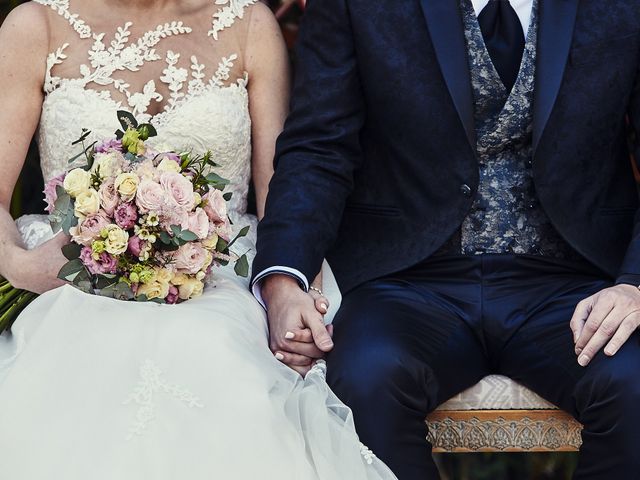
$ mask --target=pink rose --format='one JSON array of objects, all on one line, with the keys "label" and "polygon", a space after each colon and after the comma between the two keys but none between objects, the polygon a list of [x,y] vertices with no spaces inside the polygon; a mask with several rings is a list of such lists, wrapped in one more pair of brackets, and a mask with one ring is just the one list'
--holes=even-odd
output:
[{"label": "pink rose", "polygon": [[226,241],[230,241],[232,234],[232,226],[227,218],[226,221],[218,222],[210,224],[210,234],[214,233]]},{"label": "pink rose", "polygon": [[189,230],[195,234],[199,239],[204,239],[208,237],[209,233],[209,220],[205,212],[202,208],[197,208],[195,212],[189,213],[187,218],[185,219],[186,221],[181,224],[182,228]]},{"label": "pink rose", "polygon": [[143,179],[139,184],[136,195],[136,204],[142,213],[147,213],[151,211],[158,213],[162,211],[166,202],[165,197],[166,193],[160,184],[148,179]]},{"label": "pink rose", "polygon": [[163,172],[160,178],[160,183],[167,197],[168,201],[176,207],[183,210],[190,211],[195,207],[195,196],[193,188],[193,183],[178,172],[168,172]]},{"label": "pink rose", "polygon": [[121,203],[116,209],[114,213],[114,217],[116,224],[124,230],[128,230],[134,227],[136,223],[138,216],[137,208],[131,203]]},{"label": "pink rose", "polygon": [[91,247],[84,247],[81,252],[80,257],[81,260],[89,272],[94,275],[97,274],[115,274],[116,272],[117,262],[115,258],[106,252],[104,252],[99,255],[97,260],[93,258]]},{"label": "pink rose", "polygon": [[169,304],[175,304],[178,302],[179,296],[179,292],[178,288],[172,285],[170,285],[169,289],[169,293],[165,299],[166,303]]},{"label": "pink rose", "polygon": [[146,242],[142,240],[137,236],[131,236],[128,241],[128,250],[131,254],[137,258],[139,258],[142,251],[146,247]]},{"label": "pink rose", "polygon": [[204,265],[207,259],[207,254],[205,249],[200,244],[191,242],[180,247],[174,254],[174,264],[180,273],[194,274],[198,273]]},{"label": "pink rose", "polygon": [[120,199],[114,184],[114,179],[110,178],[102,183],[99,189],[99,195],[101,207],[109,216],[113,216],[114,212],[120,201]]},{"label": "pink rose", "polygon": [[211,221],[215,223],[227,221],[227,203],[223,196],[223,194],[220,190],[212,189],[203,197],[205,211]]},{"label": "pink rose", "polygon": [[70,230],[71,235],[74,242],[88,247],[100,236],[100,232],[111,223],[105,211],[100,210],[96,213],[88,216],[80,223],[75,227]]},{"label": "pink rose", "polygon": [[55,208],[55,202],[57,199],[57,194],[56,190],[57,186],[62,186],[66,173],[64,173],[57,176],[52,179],[46,184],[43,192],[45,196],[45,202],[47,203],[47,207],[45,209],[48,213],[52,213]]}]

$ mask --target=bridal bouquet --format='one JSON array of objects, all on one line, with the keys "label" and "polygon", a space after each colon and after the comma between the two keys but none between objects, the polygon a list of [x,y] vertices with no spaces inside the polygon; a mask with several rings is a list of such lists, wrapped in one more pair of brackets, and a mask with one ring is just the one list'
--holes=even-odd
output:
[{"label": "bridal bouquet", "polygon": [[[250,227],[245,227],[233,238],[226,205],[232,194],[222,192],[229,182],[210,170],[216,166],[209,152],[203,155],[195,155],[189,152],[157,151],[145,144],[146,139],[158,135],[151,124],[139,124],[131,114],[120,111],[117,115],[123,129],[117,131],[115,137],[85,146],[90,131],[83,130],[83,136],[73,144],[83,144],[81,153],[69,161],[71,169],[45,185],[45,199],[54,233],[62,229],[73,241],[62,250],[69,262],[60,270],[59,277],[88,293],[120,299],[175,304],[198,296],[203,292],[205,280],[214,267],[235,262],[235,273],[246,278],[249,268],[247,255],[235,256],[230,249],[237,239],[246,235]],[[0,286],[0,332],[8,328],[17,315],[34,297],[14,289],[4,281]]]}]

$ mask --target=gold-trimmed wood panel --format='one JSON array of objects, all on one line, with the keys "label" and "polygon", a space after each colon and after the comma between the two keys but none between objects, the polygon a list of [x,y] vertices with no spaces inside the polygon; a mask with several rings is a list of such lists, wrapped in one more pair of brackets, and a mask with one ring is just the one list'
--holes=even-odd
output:
[{"label": "gold-trimmed wood panel", "polygon": [[454,411],[436,411],[429,415],[426,421],[429,428],[428,438],[432,445],[434,453],[497,452],[542,452],[577,451],[581,444],[581,425],[566,412],[555,410],[476,410]]}]

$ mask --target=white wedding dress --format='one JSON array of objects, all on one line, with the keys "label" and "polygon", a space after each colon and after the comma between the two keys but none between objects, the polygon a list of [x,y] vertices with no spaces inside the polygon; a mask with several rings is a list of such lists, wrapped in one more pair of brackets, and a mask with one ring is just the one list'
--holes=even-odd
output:
[{"label": "white wedding dress", "polygon": [[[0,477],[13,480],[156,480],[171,479],[384,480],[396,477],[357,439],[350,410],[335,397],[325,382],[325,365],[320,363],[304,379],[276,360],[268,348],[265,312],[248,291],[248,282],[227,269],[220,269],[202,297],[176,306],[124,302],[85,294],[68,285],[42,295],[21,314],[9,335],[0,336]],[[146,32],[129,21],[108,35],[95,32],[82,11],[82,0],[37,0],[50,18],[52,38],[62,43],[48,58],[44,102],[38,135],[43,174],[49,179],[67,169],[67,160],[78,151],[71,144],[87,126],[95,139],[111,137],[117,128],[116,109],[129,109],[141,120],[151,120],[160,134],[155,140],[176,148],[188,148],[200,153],[212,149],[221,175],[231,180],[231,215],[236,229],[251,224],[251,234],[236,245],[239,252],[255,249],[256,218],[245,214],[250,177],[251,127],[248,105],[248,78],[242,68],[243,43],[249,34],[250,16],[256,0],[212,0],[209,14],[190,25],[177,19]],[[32,215],[17,221],[26,243],[31,248],[52,236],[46,218]],[[149,115],[149,107],[164,100],[165,106],[161,113]]]}]

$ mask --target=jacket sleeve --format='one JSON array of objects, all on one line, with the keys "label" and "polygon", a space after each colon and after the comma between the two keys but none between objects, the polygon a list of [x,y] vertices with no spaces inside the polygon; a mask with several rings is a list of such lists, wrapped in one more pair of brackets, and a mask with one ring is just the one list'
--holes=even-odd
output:
[{"label": "jacket sleeve", "polygon": [[[634,228],[631,241],[627,249],[625,257],[618,277],[616,281],[617,284],[629,284],[640,287],[640,210],[636,212]],[[640,166],[640,68],[639,68],[630,100],[629,115],[631,126],[635,134],[633,149],[636,165]]]},{"label": "jacket sleeve", "polygon": [[257,255],[252,269],[256,274],[276,265],[299,271],[308,279],[313,279],[320,270],[325,254],[336,238],[346,199],[352,191],[354,172],[362,161],[359,137],[364,121],[365,112],[347,0],[308,0],[296,53],[297,66],[290,114],[276,148],[275,173],[270,185],[265,216],[258,229]]}]

